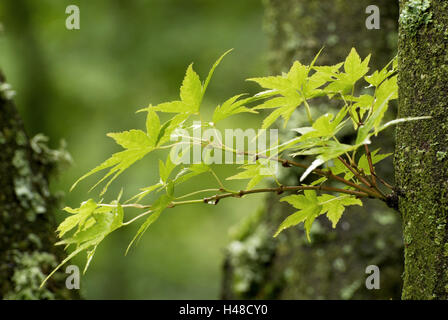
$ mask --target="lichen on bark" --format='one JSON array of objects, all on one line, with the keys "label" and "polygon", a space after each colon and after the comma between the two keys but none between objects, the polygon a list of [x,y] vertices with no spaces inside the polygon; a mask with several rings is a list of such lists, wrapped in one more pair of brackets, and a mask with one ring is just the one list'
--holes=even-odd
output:
[{"label": "lichen on bark", "polygon": [[[13,103],[11,91],[4,91],[0,95],[0,249],[0,298],[7,299],[60,299],[79,298],[79,293],[65,289],[65,273],[59,272],[45,288],[39,289],[40,283],[56,264],[65,254],[63,250],[54,246],[56,241],[54,212],[56,208],[57,200],[50,192],[48,183],[50,175],[54,170],[62,158],[68,159],[67,153],[63,151],[52,151],[44,145],[42,135],[30,140],[26,134],[22,122]],[[0,86],[12,90],[6,85],[3,77],[0,73]]]},{"label": "lichen on bark", "polygon": [[402,30],[410,35],[415,36],[417,32],[420,28],[429,24],[432,20],[432,13],[430,9],[431,5],[431,0],[411,0],[406,2],[406,3],[400,14],[399,20]]}]

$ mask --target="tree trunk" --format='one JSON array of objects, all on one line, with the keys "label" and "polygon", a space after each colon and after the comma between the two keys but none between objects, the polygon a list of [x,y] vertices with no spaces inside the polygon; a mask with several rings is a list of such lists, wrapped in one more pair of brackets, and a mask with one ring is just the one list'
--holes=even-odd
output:
[{"label": "tree trunk", "polygon": [[397,185],[400,189],[399,208],[403,218],[403,229],[405,245],[405,267],[402,299],[448,299],[448,96],[448,38],[447,34],[448,18],[448,2],[443,0],[421,1],[408,1],[400,0],[401,9],[399,39],[399,117],[431,115],[432,119],[401,124],[396,131],[397,136],[395,162]]},{"label": "tree trunk", "polygon": [[51,66],[38,42],[38,24],[34,21],[36,14],[32,15],[42,4],[34,1],[26,0],[21,1],[9,0],[2,0],[2,4],[0,10],[2,22],[8,36],[14,39],[10,44],[13,47],[17,60],[16,66],[19,73],[27,75],[21,88],[21,102],[20,107],[28,111],[22,115],[22,121],[26,124],[27,132],[33,135],[39,132],[44,128],[47,135],[51,137],[58,136],[55,132],[55,127],[50,123],[55,120],[51,116],[52,106],[48,100],[42,99],[43,94],[52,94],[53,101],[57,99],[58,90],[55,89],[49,71]]},{"label": "tree trunk", "polygon": [[[308,243],[303,232],[298,227],[285,230],[276,240],[271,237],[282,220],[292,212],[290,207],[278,202],[278,197],[272,196],[267,200],[266,208],[259,211],[237,229],[233,241],[228,247],[224,270],[222,297],[226,299],[244,298],[279,299],[379,299],[399,298],[401,293],[402,251],[401,224],[397,213],[374,201],[367,201],[363,209],[348,209],[337,228],[333,230],[326,218],[317,220],[312,230],[312,244]],[[266,0],[266,28],[271,41],[270,59],[273,74],[287,70],[295,59],[308,64],[319,50],[325,46],[317,64],[333,64],[344,60],[352,47],[356,47],[363,57],[372,52],[372,68],[380,68],[392,59],[396,52],[398,3],[390,0],[376,1],[381,13],[381,30],[367,30],[365,26],[366,8],[372,1],[318,0]],[[365,268],[372,264],[379,266],[381,273],[381,290],[367,290],[365,286]],[[282,179],[293,183],[297,183],[297,176],[286,172]],[[392,139],[381,141],[382,147],[392,149]],[[290,123],[295,127],[301,127],[301,119],[291,119]],[[391,165],[379,174],[393,176]],[[321,105],[328,110],[328,100]]]},{"label": "tree trunk", "polygon": [[69,299],[79,297],[78,293],[65,288],[65,273],[60,272],[48,282],[45,288],[39,289],[40,284],[45,277],[64,257],[64,252],[53,245],[56,241],[54,211],[56,202],[56,198],[50,194],[48,187],[48,180],[50,172],[54,169],[58,159],[63,156],[62,152],[50,150],[46,147],[42,138],[37,138],[30,141],[26,134],[21,120],[11,99],[11,91],[6,87],[3,77],[0,73],[0,225],[0,299]]}]

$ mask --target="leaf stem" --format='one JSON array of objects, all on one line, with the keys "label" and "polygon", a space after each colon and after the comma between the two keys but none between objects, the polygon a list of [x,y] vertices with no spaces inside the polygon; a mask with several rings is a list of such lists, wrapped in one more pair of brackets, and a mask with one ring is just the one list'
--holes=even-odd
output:
[{"label": "leaf stem", "polygon": [[308,119],[311,125],[313,125],[313,120],[311,112],[311,109],[307,101],[303,96],[303,93],[302,96],[304,100],[304,104],[306,108],[306,112],[308,117]]},{"label": "leaf stem", "polygon": [[152,212],[152,210],[149,210],[139,215],[128,221],[122,224],[125,226],[130,224],[144,216]]},{"label": "leaf stem", "polygon": [[385,180],[380,177],[375,173],[374,176],[375,174],[375,176],[381,183],[392,191],[396,190],[395,189],[395,187],[385,181]]}]

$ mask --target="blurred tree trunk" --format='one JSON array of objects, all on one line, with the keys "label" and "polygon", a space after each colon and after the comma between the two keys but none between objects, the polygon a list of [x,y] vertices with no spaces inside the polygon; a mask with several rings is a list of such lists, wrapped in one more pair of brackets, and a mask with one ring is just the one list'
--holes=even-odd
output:
[{"label": "blurred tree trunk", "polygon": [[49,175],[55,167],[57,161],[64,153],[48,149],[41,135],[31,141],[26,135],[22,122],[12,101],[11,91],[7,86],[2,75],[0,74],[0,224],[0,299],[64,299],[79,298],[78,292],[65,289],[65,274],[60,272],[53,277],[43,289],[39,289],[39,285],[45,277],[64,257],[64,252],[53,245],[56,241],[54,211],[56,202],[56,198],[49,193],[48,182]]},{"label": "blurred tree trunk", "polygon": [[[285,231],[276,239],[271,238],[276,228],[286,216],[292,213],[291,208],[278,202],[278,197],[273,196],[267,199],[266,207],[255,214],[236,229],[233,242],[229,245],[225,262],[222,295],[223,299],[248,298],[273,299],[378,299],[399,298],[401,293],[401,276],[403,265],[403,249],[400,219],[397,213],[374,201],[367,201],[365,208],[347,210],[337,228],[333,230],[329,222],[320,218],[312,230],[312,243],[308,243],[302,230],[294,228]],[[366,30],[365,21],[368,16],[364,11],[373,1],[317,0],[268,0],[266,4],[266,29],[271,40],[270,63],[274,74],[288,69],[295,59],[308,64],[321,48],[325,46],[317,64],[334,64],[344,60],[352,47],[356,47],[362,56],[372,53],[371,69],[383,67],[396,54],[398,3],[390,0],[374,1],[381,11],[381,30]],[[365,286],[365,268],[371,264],[379,266],[381,274],[381,290],[367,290]],[[297,183],[297,173],[287,173],[281,178],[292,183]],[[392,149],[392,137],[379,142],[382,148]],[[393,178],[392,163],[379,174]],[[300,127],[302,119],[290,119],[293,127]],[[320,107],[328,109],[328,100],[323,100]]]},{"label": "blurred tree trunk", "polygon": [[28,132],[34,134],[41,132],[44,127],[45,133],[51,137],[55,136],[52,123],[51,107],[48,102],[41,97],[50,93],[54,96],[57,92],[52,86],[49,73],[49,64],[39,45],[37,37],[37,27],[33,20],[33,12],[37,6],[43,5],[37,2],[28,0],[24,1],[8,0],[2,0],[0,11],[6,34],[15,39],[13,43],[15,53],[19,58],[19,73],[27,75],[25,85],[21,94],[21,107],[27,110],[22,119],[26,125]]},{"label": "blurred tree trunk", "polygon": [[403,299],[448,299],[448,101],[447,97],[448,87],[448,38],[446,30],[448,23],[448,2],[441,0],[431,0],[428,8],[413,8],[415,2],[401,0],[400,30],[399,39],[399,117],[431,115],[433,119],[401,124],[397,129],[397,137],[395,161],[397,184],[402,192],[399,197],[399,209],[403,218],[403,229],[405,245],[405,263]]}]

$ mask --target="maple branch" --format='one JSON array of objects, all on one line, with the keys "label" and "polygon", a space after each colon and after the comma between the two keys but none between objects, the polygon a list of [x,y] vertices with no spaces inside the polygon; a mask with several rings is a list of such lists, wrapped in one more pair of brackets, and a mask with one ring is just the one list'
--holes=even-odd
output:
[{"label": "maple branch", "polygon": [[379,190],[376,188],[372,189],[372,186],[369,181],[364,178],[361,174],[345,161],[342,157],[338,157],[339,160],[363,183],[369,188],[369,195],[371,192],[374,196],[375,197],[384,200],[386,199],[385,195]]},{"label": "maple branch", "polygon": [[371,181],[373,186],[377,187],[377,184],[375,178],[375,171],[374,169],[372,160],[370,151],[367,144],[364,144],[366,155],[368,162],[371,174]]},{"label": "maple branch", "polygon": [[[294,161],[276,157],[271,157],[264,155],[250,153],[246,151],[240,151],[231,149],[224,145],[216,145],[208,141],[201,141],[201,145],[206,145],[213,148],[220,149],[225,151],[229,151],[235,154],[240,155],[252,156],[256,160],[260,159],[260,158],[278,162],[282,164],[282,166],[287,167],[293,167],[291,166],[302,168],[306,170],[308,166]],[[312,171],[313,173],[342,183],[346,185],[354,188],[358,190],[362,193],[366,193],[373,198],[378,198],[384,200],[385,196],[379,191],[374,190],[370,189],[371,185],[363,178],[367,183],[368,189],[362,186],[347,180],[339,176],[333,174],[331,170],[325,171],[317,168]],[[361,176],[357,173],[353,173],[357,176]],[[354,169],[349,166],[352,171]],[[346,163],[345,161],[342,163]]]},{"label": "maple branch", "polygon": [[[166,208],[173,208],[180,205],[195,204],[200,203],[217,204],[221,199],[230,198],[240,198],[246,195],[261,193],[274,193],[281,194],[287,191],[294,191],[311,190],[322,191],[337,192],[355,196],[359,198],[369,197],[370,195],[364,192],[343,189],[325,186],[282,186],[274,188],[266,188],[247,190],[241,190],[237,192],[231,192],[220,194],[216,194],[212,196],[199,199],[180,201],[172,201]],[[153,205],[127,204],[121,207],[132,207],[142,209],[150,209]],[[151,210],[141,214],[138,216],[132,219],[132,222],[145,215],[151,213]],[[110,205],[100,204],[100,206],[106,206],[115,207],[119,205]]]}]

